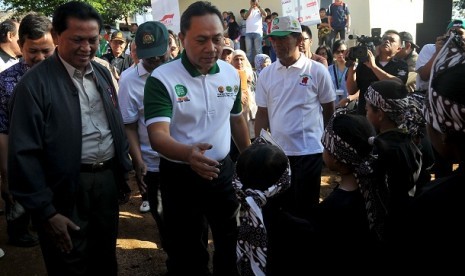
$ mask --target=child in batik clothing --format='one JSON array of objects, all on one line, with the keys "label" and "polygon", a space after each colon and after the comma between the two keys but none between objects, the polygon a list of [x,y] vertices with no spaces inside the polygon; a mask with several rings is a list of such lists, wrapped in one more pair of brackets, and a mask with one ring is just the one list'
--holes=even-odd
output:
[{"label": "child in batik clothing", "polygon": [[237,262],[239,271],[242,276],[251,275],[266,275],[266,263],[268,244],[268,239],[262,213],[262,207],[267,203],[267,199],[276,195],[288,188],[290,185],[290,172],[288,159],[284,152],[276,145],[265,138],[262,131],[262,136],[256,138],[250,147],[248,148],[239,155],[236,165],[236,170],[233,180],[233,186],[235,187],[237,196],[241,205],[240,209],[239,218],[237,250]]}]

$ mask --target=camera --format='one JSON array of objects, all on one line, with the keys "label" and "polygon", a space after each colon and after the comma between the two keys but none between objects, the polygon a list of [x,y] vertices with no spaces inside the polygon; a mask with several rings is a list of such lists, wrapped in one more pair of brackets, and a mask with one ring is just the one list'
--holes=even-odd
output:
[{"label": "camera", "polygon": [[349,35],[348,38],[357,40],[357,46],[351,47],[348,54],[348,59],[353,62],[357,60],[361,63],[367,61],[368,57],[368,50],[375,52],[375,47],[382,44],[381,33],[381,28],[373,28],[371,31],[372,37],[363,35],[357,36],[359,35]]},{"label": "camera", "polygon": [[451,29],[449,32],[449,34],[443,38],[443,43],[446,43],[452,35],[453,39],[452,40],[453,42],[458,47],[463,47],[464,43],[463,38],[462,40],[462,35],[459,33],[458,33],[456,29]]}]

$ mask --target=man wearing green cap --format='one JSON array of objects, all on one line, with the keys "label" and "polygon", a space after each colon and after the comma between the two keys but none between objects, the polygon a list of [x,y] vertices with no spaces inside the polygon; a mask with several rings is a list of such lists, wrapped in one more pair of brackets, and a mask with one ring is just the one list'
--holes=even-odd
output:
[{"label": "man wearing green cap", "polygon": [[129,143],[129,151],[132,161],[139,189],[143,193],[147,193],[151,213],[157,224],[162,242],[162,245],[166,252],[166,246],[162,216],[162,210],[159,193],[159,166],[160,158],[157,152],[152,149],[150,143],[145,122],[143,99],[145,82],[155,68],[168,61],[170,56],[170,51],[168,51],[169,38],[168,31],[162,23],[153,21],[149,21],[140,25],[136,32],[133,43],[135,43],[137,56],[141,61],[136,65],[124,71],[119,81],[119,93],[118,95],[124,124]]},{"label": "man wearing green cap", "polygon": [[322,157],[323,147],[321,142],[324,126],[334,112],[335,91],[327,68],[322,64],[308,58],[298,49],[303,40],[301,25],[294,16],[283,16],[273,19],[270,38],[278,60],[261,72],[256,87],[256,101],[258,108],[255,123],[255,133],[260,133],[261,129],[269,129],[273,137],[282,148],[288,157],[291,165],[291,186],[288,190],[269,201],[264,210],[264,220],[270,222],[266,227],[269,231],[270,262],[268,268],[278,275],[294,275],[294,271],[288,271],[295,259],[288,252],[292,251],[280,235],[290,235],[288,225],[276,224],[268,211],[276,207],[288,212],[294,216],[301,217],[308,215],[313,207],[318,204],[320,191],[321,173],[323,162]]}]

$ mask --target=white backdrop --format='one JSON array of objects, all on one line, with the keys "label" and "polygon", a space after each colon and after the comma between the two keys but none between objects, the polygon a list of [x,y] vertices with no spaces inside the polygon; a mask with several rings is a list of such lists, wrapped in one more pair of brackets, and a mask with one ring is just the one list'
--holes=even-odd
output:
[{"label": "white backdrop", "polygon": [[321,23],[319,12],[319,0],[281,0],[283,15],[291,15],[297,18],[302,25],[309,25],[307,26],[315,25]]},{"label": "white backdrop", "polygon": [[180,13],[178,0],[151,0],[153,20],[155,21],[159,21],[164,24],[167,28],[172,30],[177,34],[180,30]]}]

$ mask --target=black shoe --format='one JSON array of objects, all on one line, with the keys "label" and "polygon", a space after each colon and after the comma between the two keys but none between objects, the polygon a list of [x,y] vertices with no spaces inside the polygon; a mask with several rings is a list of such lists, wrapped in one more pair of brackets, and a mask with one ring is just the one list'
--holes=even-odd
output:
[{"label": "black shoe", "polygon": [[35,246],[39,244],[39,242],[38,238],[30,234],[24,234],[24,235],[17,238],[10,238],[9,240],[9,244],[14,246],[21,247],[31,247]]}]

